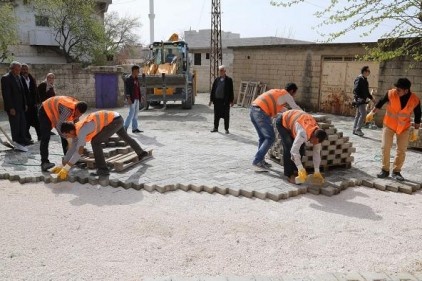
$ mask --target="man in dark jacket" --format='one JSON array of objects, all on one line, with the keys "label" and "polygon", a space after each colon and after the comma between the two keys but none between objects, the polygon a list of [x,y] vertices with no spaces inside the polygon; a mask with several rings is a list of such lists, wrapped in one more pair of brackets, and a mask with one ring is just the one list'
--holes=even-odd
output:
[{"label": "man in dark jacket", "polygon": [[21,71],[21,78],[24,88],[28,106],[28,110],[26,112],[26,138],[32,140],[30,133],[30,126],[34,127],[37,135],[37,139],[40,140],[40,126],[38,116],[38,111],[37,107],[40,102],[39,99],[36,81],[34,77],[29,73],[29,68],[27,64],[22,64]]},{"label": "man in dark jacket", "polygon": [[219,72],[220,76],[215,79],[213,83],[211,92],[209,105],[214,104],[214,128],[210,132],[218,132],[219,122],[220,118],[224,118],[225,133],[229,135],[229,127],[230,109],[233,105],[234,98],[233,83],[232,79],[226,75],[226,70],[224,65],[219,66]]},{"label": "man in dark jacket", "polygon": [[366,107],[367,103],[367,99],[371,100],[375,103],[373,96],[369,93],[369,84],[366,78],[369,76],[370,72],[369,66],[364,66],[361,70],[361,74],[355,79],[354,84],[354,91],[353,89],[354,97],[354,105],[356,108],[356,113],[353,130],[353,134],[360,136],[364,136],[364,134],[361,130],[365,120],[367,114]]},{"label": "man in dark jacket", "polygon": [[4,104],[4,109],[8,115],[13,141],[22,145],[29,145],[33,143],[26,136],[26,123],[25,112],[27,109],[27,104],[24,87],[20,77],[21,65],[19,62],[15,61],[10,64],[10,71],[1,78],[1,87]]},{"label": "man in dark jacket", "polygon": [[141,68],[137,65],[133,65],[131,69],[132,73],[131,76],[127,77],[125,81],[125,94],[127,102],[130,108],[128,116],[125,121],[124,127],[126,131],[132,122],[132,133],[139,133],[144,132],[138,128],[138,124],[139,104],[141,97],[140,83],[138,77]]}]

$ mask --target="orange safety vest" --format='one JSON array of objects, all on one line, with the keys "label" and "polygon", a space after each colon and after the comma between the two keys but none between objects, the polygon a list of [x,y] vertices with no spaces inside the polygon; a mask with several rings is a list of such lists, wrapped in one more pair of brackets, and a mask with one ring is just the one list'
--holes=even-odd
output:
[{"label": "orange safety vest", "polygon": [[42,104],[42,105],[48,117],[51,122],[53,128],[56,127],[57,123],[60,118],[59,107],[59,105],[62,105],[72,110],[72,115],[68,117],[66,121],[73,121],[74,119],[74,113],[76,109],[76,106],[79,101],[72,97],[64,96],[55,96],[45,100]]},{"label": "orange safety vest", "polygon": [[384,125],[396,132],[398,134],[400,134],[408,129],[411,125],[411,115],[413,111],[420,101],[418,97],[412,92],[411,95],[405,107],[401,109],[400,97],[396,89],[388,90],[388,95],[389,103],[386,109],[386,113],[383,121]]},{"label": "orange safety vest", "polygon": [[305,130],[307,135],[307,140],[311,140],[310,139],[314,131],[319,128],[319,127],[316,121],[313,117],[313,116],[301,110],[289,110],[282,114],[282,126],[291,131],[293,138],[296,138],[296,125],[295,127],[296,122],[300,124]]},{"label": "orange safety vest", "polygon": [[285,89],[273,89],[264,93],[259,96],[253,101],[253,105],[260,107],[262,111],[264,111],[268,116],[273,117],[285,107],[285,104],[277,104],[277,100],[282,96],[289,94]]},{"label": "orange safety vest", "polygon": [[76,131],[76,135],[79,135],[79,132],[83,125],[92,121],[94,121],[95,127],[95,129],[90,133],[86,136],[86,142],[90,142],[103,128],[112,122],[115,117],[115,112],[111,111],[100,110],[102,111],[97,111],[89,114],[84,119],[80,121],[75,124]]}]

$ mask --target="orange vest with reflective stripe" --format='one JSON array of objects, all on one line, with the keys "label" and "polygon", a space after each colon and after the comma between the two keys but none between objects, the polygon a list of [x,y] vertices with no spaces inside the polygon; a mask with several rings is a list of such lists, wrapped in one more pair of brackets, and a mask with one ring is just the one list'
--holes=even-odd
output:
[{"label": "orange vest with reflective stripe", "polygon": [[277,104],[277,100],[282,96],[288,94],[290,94],[284,89],[273,89],[264,93],[259,96],[254,100],[253,105],[259,106],[268,116],[273,117],[285,107],[285,104]]},{"label": "orange vest with reflective stripe", "polygon": [[64,96],[55,96],[45,100],[42,104],[42,105],[48,117],[51,122],[53,128],[56,127],[58,121],[60,117],[59,109],[59,105],[62,105],[72,110],[72,115],[66,120],[64,121],[73,121],[74,119],[74,113],[76,109],[76,106],[79,101],[72,97]]},{"label": "orange vest with reflective stripe", "polygon": [[383,121],[384,125],[396,132],[398,134],[400,134],[408,129],[411,125],[411,115],[414,109],[418,105],[420,101],[418,97],[413,93],[410,94],[410,97],[405,107],[401,109],[400,97],[396,89],[388,90],[388,95],[389,103],[386,109],[386,113]]},{"label": "orange vest with reflective stripe", "polygon": [[296,122],[300,124],[304,129],[305,130],[307,135],[307,138],[309,141],[314,131],[319,128],[319,127],[316,121],[313,117],[313,116],[303,111],[299,110],[289,110],[285,112],[284,112],[282,116],[282,126],[291,131],[293,138],[296,138],[296,125],[295,127]]},{"label": "orange vest with reflective stripe", "polygon": [[111,123],[116,116],[115,117],[115,112],[111,111],[105,111],[104,110],[100,111],[94,112],[88,115],[84,119],[80,121],[75,124],[76,131],[76,135],[79,135],[79,132],[83,125],[92,121],[94,122],[95,126],[94,130],[86,136],[86,142],[90,142],[104,127]]}]

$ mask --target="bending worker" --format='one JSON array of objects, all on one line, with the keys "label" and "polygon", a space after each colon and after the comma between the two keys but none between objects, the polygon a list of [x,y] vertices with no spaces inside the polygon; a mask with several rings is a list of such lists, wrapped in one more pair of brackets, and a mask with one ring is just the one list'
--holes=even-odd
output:
[{"label": "bending worker", "polygon": [[[392,147],[394,135],[396,135],[397,143],[396,154],[393,165],[392,177],[399,181],[404,181],[401,170],[405,160],[405,156],[409,141],[417,141],[421,118],[421,108],[419,98],[410,90],[411,82],[406,78],[400,78],[394,85],[395,89],[389,90],[385,96],[376,104],[374,109],[368,115],[365,122],[372,122],[375,113],[386,103],[389,103],[387,107],[383,122],[384,126],[382,134],[382,171],[376,176],[379,178],[385,178],[389,176],[390,172],[390,152]],[[413,132],[410,136],[411,117],[413,111],[414,117],[415,128]]]},{"label": "bending worker", "polygon": [[272,119],[280,112],[288,110],[285,106],[287,103],[291,109],[301,109],[294,101],[293,97],[296,93],[298,88],[295,83],[288,83],[284,89],[273,89],[266,92],[257,97],[253,102],[251,107],[250,116],[252,122],[257,132],[259,137],[258,150],[252,164],[259,170],[263,170],[268,169],[271,165],[265,161],[265,156],[275,140],[275,133],[272,124]]},{"label": "bending worker", "polygon": [[79,101],[72,97],[64,96],[54,96],[44,101],[41,106],[38,113],[39,118],[41,139],[40,143],[41,165],[42,171],[46,171],[54,166],[54,164],[49,162],[48,158],[49,154],[48,147],[52,128],[55,128],[60,135],[64,154],[67,152],[68,144],[61,131],[61,124],[66,121],[76,122],[81,115],[87,111],[87,105],[84,101]]},{"label": "bending worker", "polygon": [[[321,159],[320,154],[321,148],[321,144],[327,137],[327,133],[323,130],[319,128],[317,123],[313,116],[301,110],[290,110],[278,115],[276,119],[276,127],[280,135],[283,148],[284,173],[290,183],[304,183],[307,178],[307,173],[302,164],[301,158],[304,153],[305,147],[305,143],[309,141],[313,146],[313,156],[314,172],[313,177],[321,182],[325,181],[319,170]],[[295,174],[298,174],[297,182],[295,180]]]},{"label": "bending worker", "polygon": [[137,142],[129,136],[124,128],[124,120],[118,112],[101,110],[92,113],[82,120],[75,124],[71,122],[64,122],[61,126],[62,133],[68,138],[73,139],[72,144],[65,156],[63,160],[63,166],[57,166],[52,171],[53,173],[57,173],[59,178],[63,180],[67,178],[70,169],[79,159],[87,142],[91,142],[92,149],[94,154],[95,161],[97,168],[97,176],[105,176],[109,175],[109,170],[107,167],[102,148],[101,143],[106,141],[115,133],[132,148],[134,149],[140,161],[148,155],[148,152],[143,150]]}]

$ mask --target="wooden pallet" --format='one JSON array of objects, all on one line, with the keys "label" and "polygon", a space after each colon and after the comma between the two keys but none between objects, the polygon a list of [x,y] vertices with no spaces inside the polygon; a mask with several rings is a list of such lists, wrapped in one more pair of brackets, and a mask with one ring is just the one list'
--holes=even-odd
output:
[{"label": "wooden pallet", "polygon": [[237,98],[237,105],[241,106],[245,94],[248,86],[249,81],[241,81],[240,83],[239,92]]},{"label": "wooden pallet", "polygon": [[119,172],[123,171],[136,164],[152,157],[152,154],[153,150],[149,150],[148,153],[148,157],[143,158],[142,161],[139,161],[138,156],[135,152],[131,152],[127,154],[120,154],[110,158],[110,159],[106,160],[107,164],[109,164],[115,171]]}]

